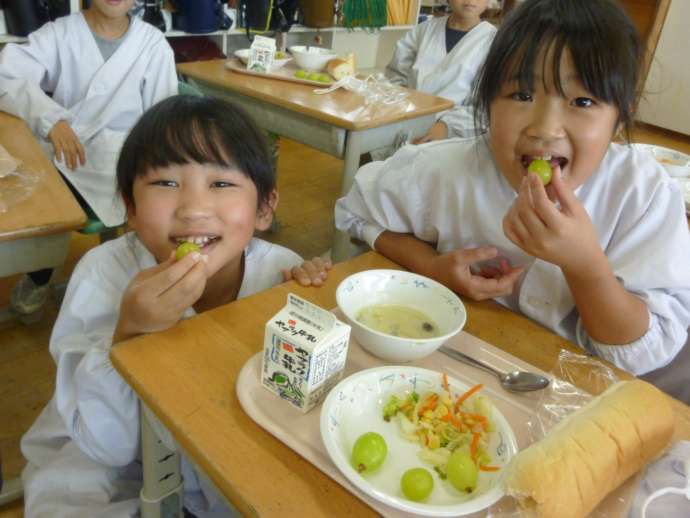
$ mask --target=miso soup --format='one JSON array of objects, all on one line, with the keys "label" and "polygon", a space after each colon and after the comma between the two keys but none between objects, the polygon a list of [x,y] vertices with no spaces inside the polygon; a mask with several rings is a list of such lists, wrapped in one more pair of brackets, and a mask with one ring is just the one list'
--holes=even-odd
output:
[{"label": "miso soup", "polygon": [[380,332],[399,337],[418,339],[434,338],[441,335],[437,324],[427,315],[421,311],[408,306],[389,304],[377,304],[364,307],[357,313],[356,320],[366,326]]}]

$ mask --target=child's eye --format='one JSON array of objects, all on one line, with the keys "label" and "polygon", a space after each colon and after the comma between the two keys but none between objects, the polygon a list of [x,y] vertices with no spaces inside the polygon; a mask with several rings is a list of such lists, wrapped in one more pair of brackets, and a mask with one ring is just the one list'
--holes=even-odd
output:
[{"label": "child's eye", "polygon": [[157,180],[152,182],[151,181],[151,185],[154,185],[166,187],[176,187],[178,186],[177,182],[170,180]]},{"label": "child's eye", "polygon": [[594,105],[596,103],[593,99],[585,97],[578,97],[572,101],[572,104],[577,107],[581,107],[586,108]]},{"label": "child's eye", "polygon": [[531,102],[532,100],[532,95],[526,92],[516,92],[510,95],[511,99],[516,101],[523,102]]},{"label": "child's eye", "polygon": [[235,184],[230,182],[224,181],[216,181],[211,184],[212,189],[213,188],[226,188],[235,186]]}]

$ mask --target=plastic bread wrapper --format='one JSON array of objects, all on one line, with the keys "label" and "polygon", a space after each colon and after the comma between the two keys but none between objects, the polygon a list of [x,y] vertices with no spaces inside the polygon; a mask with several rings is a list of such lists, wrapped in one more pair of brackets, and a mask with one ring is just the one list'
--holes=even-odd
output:
[{"label": "plastic bread wrapper", "polygon": [[321,95],[330,93],[340,88],[344,88],[365,98],[365,105],[393,105],[404,101],[409,95],[407,90],[391,83],[382,73],[378,73],[370,75],[363,79],[357,77],[353,75],[344,77],[327,88],[321,89],[315,89],[314,93]]},{"label": "plastic bread wrapper", "polygon": [[20,160],[14,157],[0,144],[0,214],[5,212],[15,205],[27,199],[32,195],[41,176],[40,172],[30,170],[24,166]]},{"label": "plastic bread wrapper", "polygon": [[[530,444],[541,440],[557,423],[584,406],[610,386],[620,380],[613,370],[595,357],[561,350],[556,364],[550,374],[551,382],[548,387],[542,390],[537,401],[535,412],[527,423]],[[643,470],[630,478],[605,498],[587,517],[591,518],[616,518],[628,515],[637,489],[642,479]],[[496,518],[527,518],[533,515],[518,506],[513,498],[503,498],[487,510],[487,517]],[[577,378],[578,384],[582,389],[574,384]]]}]

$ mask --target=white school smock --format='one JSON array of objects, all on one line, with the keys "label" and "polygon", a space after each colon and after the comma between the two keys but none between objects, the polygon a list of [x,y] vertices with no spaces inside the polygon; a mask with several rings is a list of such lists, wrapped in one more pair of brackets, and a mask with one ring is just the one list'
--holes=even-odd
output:
[{"label": "white school smock", "polygon": [[[26,517],[56,518],[129,517],[138,512],[141,485],[138,397],[111,364],[109,356],[123,292],[133,277],[142,270],[154,266],[157,262],[134,234],[130,233],[90,250],[79,263],[71,277],[50,341],[50,352],[57,365],[55,394],[21,442],[21,449],[28,462],[23,474]],[[238,299],[282,283],[282,270],[302,264],[302,259],[289,249],[254,238],[245,250],[245,269]],[[185,506],[200,518],[211,516],[203,504],[216,504],[213,511],[226,506],[195,477],[187,460],[182,456],[185,479]],[[190,307],[183,317],[188,318],[196,313]]]},{"label": "white school smock", "polygon": [[598,170],[575,192],[595,226],[601,246],[615,275],[625,288],[645,302],[650,313],[650,327],[642,337],[627,345],[606,345],[595,341],[586,334],[570,291],[560,268],[552,264],[529,256],[504,236],[502,218],[518,196],[495,166],[485,137],[432,142],[419,146],[405,146],[386,162],[373,162],[361,168],[348,195],[337,202],[335,212],[337,228],[371,244],[383,229],[412,234],[426,242],[435,243],[439,252],[478,246],[494,246],[513,266],[525,265],[526,270],[513,296],[496,299],[511,309],[522,313],[585,349],[636,375],[640,375],[667,365],[684,345],[690,320],[690,237],[681,194],[677,185],[650,154],[627,146],[611,144]]},{"label": "white school smock", "polygon": [[[24,119],[49,153],[56,166],[84,198],[106,226],[117,226],[125,220],[125,211],[120,197],[116,195],[115,169],[120,149],[129,131],[143,113],[157,102],[177,93],[177,80],[173,53],[164,36],[159,30],[136,17],[130,17],[130,25],[115,53],[105,63],[89,26],[81,12],[48,23],[29,35],[28,44],[7,44],[0,54],[0,109]],[[56,122],[63,119],[68,122],[85,149],[86,163],[71,171],[64,162],[57,162],[48,134]],[[45,93],[52,92],[52,98]]]},{"label": "white school smock", "polygon": [[457,136],[462,137],[473,136],[478,133],[474,130],[473,110],[470,105],[470,96],[474,80],[487,55],[497,29],[488,22],[481,22],[470,30],[455,46],[448,54],[446,50],[446,42],[445,33],[448,16],[430,19],[418,25],[408,32],[397,44],[393,58],[386,68],[385,73],[391,82],[454,101],[456,106],[452,109],[437,115],[437,119],[447,125],[450,137]]}]

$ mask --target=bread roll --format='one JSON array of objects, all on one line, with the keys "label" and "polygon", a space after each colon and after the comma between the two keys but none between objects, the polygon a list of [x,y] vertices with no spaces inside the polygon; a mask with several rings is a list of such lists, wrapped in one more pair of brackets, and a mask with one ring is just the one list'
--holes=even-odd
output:
[{"label": "bread roll", "polygon": [[640,380],[618,382],[601,395],[559,423],[542,439],[517,454],[511,462],[506,474],[506,492],[518,499],[522,507],[532,510],[537,516],[565,518],[586,516],[612,491],[659,454],[668,444],[673,434],[674,420],[668,397],[652,385]]},{"label": "bread roll", "polygon": [[346,59],[335,58],[329,61],[326,66],[326,71],[337,80],[339,80],[349,75],[354,75],[355,71],[354,58],[354,54],[348,54]]}]

